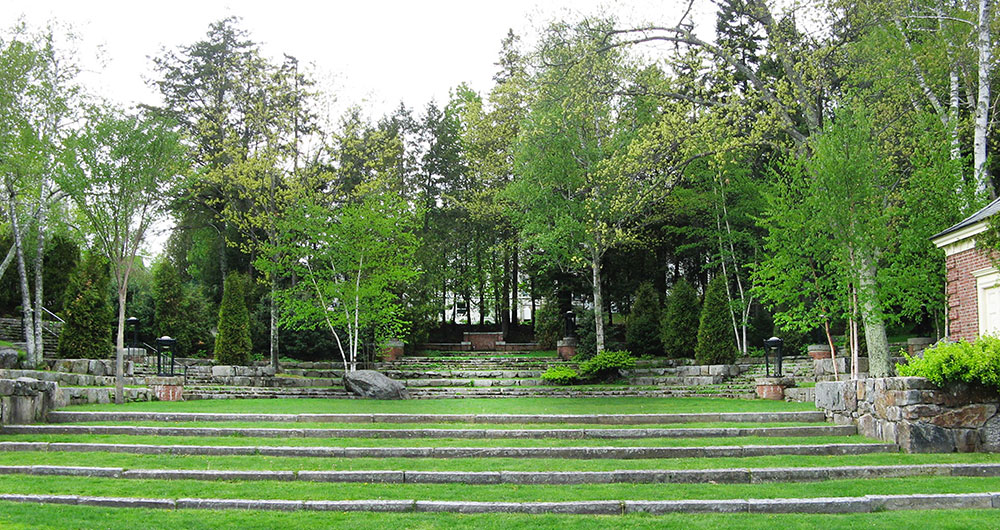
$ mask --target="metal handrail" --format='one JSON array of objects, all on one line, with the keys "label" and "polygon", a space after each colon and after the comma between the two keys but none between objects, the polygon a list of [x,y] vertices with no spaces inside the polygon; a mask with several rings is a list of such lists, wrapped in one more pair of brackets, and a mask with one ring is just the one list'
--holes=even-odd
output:
[{"label": "metal handrail", "polygon": [[61,323],[65,323],[65,321],[57,315],[46,308],[42,306],[42,311]]}]

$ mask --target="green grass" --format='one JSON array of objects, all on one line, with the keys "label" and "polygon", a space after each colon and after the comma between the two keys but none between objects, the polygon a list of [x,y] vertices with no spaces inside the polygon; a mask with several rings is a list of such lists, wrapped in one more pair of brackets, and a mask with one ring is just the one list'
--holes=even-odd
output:
[{"label": "green grass", "polygon": [[128,469],[200,469],[223,470],[398,470],[431,471],[604,471],[636,469],[708,469],[794,467],[824,467],[878,465],[913,465],[937,463],[1000,463],[1000,455],[979,453],[923,454],[889,453],[858,455],[807,456],[774,456],[731,458],[632,459],[628,460],[600,459],[587,460],[551,459],[483,458],[438,459],[428,458],[348,458],[273,457],[260,455],[248,456],[162,455],[96,452],[88,453],[54,451],[50,452],[0,452],[0,465],[49,465],[66,466],[121,467]]},{"label": "green grass", "polygon": [[688,447],[762,445],[830,444],[843,443],[871,443],[875,441],[858,436],[761,437],[689,438],[609,439],[467,439],[441,438],[303,438],[299,437],[275,438],[236,436],[207,437],[98,434],[9,434],[0,436],[0,441],[144,444],[171,445],[291,446],[326,447],[578,447],[588,446],[629,447],[653,446],[658,447]]},{"label": "green grass", "polygon": [[258,399],[198,400],[179,402],[135,402],[122,405],[98,404],[65,407],[66,411],[129,411],[240,413],[269,413],[292,414],[317,413],[406,413],[429,414],[608,414],[793,411],[816,410],[813,404],[766,400],[749,400],[718,398],[644,398],[640,397],[600,398],[522,398],[503,398],[420,400],[348,400],[326,399]]},{"label": "green grass", "polygon": [[246,530],[275,528],[313,530],[319,528],[350,528],[354,530],[381,530],[386,528],[457,529],[473,528],[488,530],[511,528],[601,530],[611,527],[625,530],[655,528],[766,530],[781,529],[901,528],[938,528],[943,529],[996,528],[996,510],[947,510],[930,512],[914,511],[834,515],[784,514],[693,514],[604,516],[494,514],[467,515],[422,513],[388,514],[373,513],[233,511],[121,509],[85,506],[24,504],[0,502],[0,527],[12,530],[86,528],[173,530],[180,528],[226,529],[239,528]]},{"label": "green grass", "polygon": [[[748,428],[773,427],[832,426],[825,422],[775,422],[759,423],[737,422],[717,422],[625,425],[597,424],[540,423],[520,424],[468,423],[371,423],[355,422],[351,423],[331,422],[282,422],[222,421],[218,422],[206,421],[185,421],[173,422],[151,421],[129,421],[126,425],[135,426],[162,427],[202,427],[235,428],[332,429],[361,429],[384,430],[409,429],[450,429],[497,430],[604,429],[676,429],[699,428]],[[73,422],[59,425],[123,425],[123,422],[109,421],[97,422]]]},{"label": "green grass", "polygon": [[256,481],[143,480],[57,476],[0,476],[0,491],[17,494],[45,494],[161,498],[237,498],[304,500],[356,500],[369,499],[525,502],[558,501],[789,498],[851,497],[872,494],[888,495],[903,494],[1000,492],[1000,477],[919,477],[896,479],[831,480],[804,485],[799,483],[732,484],[619,484],[551,485],[386,484]]}]

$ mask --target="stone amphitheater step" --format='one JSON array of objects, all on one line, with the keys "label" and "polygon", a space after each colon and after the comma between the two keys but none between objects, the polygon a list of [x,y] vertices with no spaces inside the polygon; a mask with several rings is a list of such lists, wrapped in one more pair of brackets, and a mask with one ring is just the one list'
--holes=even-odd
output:
[{"label": "stone amphitheater step", "polygon": [[51,423],[63,423],[109,421],[121,422],[136,421],[177,422],[189,421],[208,422],[325,422],[348,423],[469,423],[496,424],[552,424],[561,423],[574,424],[629,425],[725,422],[740,423],[811,422],[825,422],[825,413],[821,411],[741,412],[619,414],[418,414],[394,413],[303,414],[259,414],[237,413],[158,412],[82,411],[55,410],[48,413],[47,421]]},{"label": "stone amphitheater step", "polygon": [[73,452],[108,452],[138,454],[211,455],[346,458],[516,458],[611,459],[720,458],[739,458],[794,455],[803,456],[854,455],[899,452],[899,446],[895,444],[879,443],[729,446],[633,447],[433,447],[359,447],[174,445],[64,442],[5,442],[0,442],[0,451]]},{"label": "stone amphitheater step", "polygon": [[0,427],[0,434],[61,435],[117,435],[215,437],[238,436],[269,438],[381,438],[512,439],[642,439],[647,438],[766,437],[852,436],[858,433],[855,425],[794,426],[790,427],[636,429],[613,429],[603,428],[581,429],[331,429],[245,428],[173,427],[149,427],[126,425],[8,425]]},{"label": "stone amphitheater step", "polygon": [[663,469],[573,472],[519,471],[417,471],[395,470],[344,471],[140,469],[129,469],[118,467],[54,466],[0,466],[0,475],[77,476],[123,479],[162,480],[253,481],[270,480],[341,483],[476,484],[544,484],[557,485],[627,483],[640,484],[688,484],[699,483],[752,484],[776,482],[812,482],[821,480],[874,479],[936,476],[975,477],[1000,477],[1000,464],[922,464],[918,465],[853,466],[807,468],[741,468],[694,470]]},{"label": "stone amphitheater step", "polygon": [[[412,398],[420,399],[445,398],[536,397],[720,397],[744,399],[752,399],[754,394],[735,391],[698,389],[686,387],[646,389],[623,387],[600,388],[560,387],[501,386],[499,387],[416,387],[408,389]],[[183,399],[270,398],[355,398],[354,395],[341,388],[303,387],[284,387],[190,386],[184,388]]]},{"label": "stone amphitheater step", "polygon": [[775,514],[802,513],[819,514],[869,513],[899,510],[990,509],[1000,506],[1000,493],[882,495],[869,495],[857,497],[742,499],[710,500],[625,500],[538,502],[501,502],[406,500],[348,500],[342,501],[310,500],[171,498],[100,497],[89,496],[32,494],[0,494],[0,501],[45,504],[95,506],[114,508],[240,510],[355,512],[403,513],[408,512],[472,514],[491,513],[603,515],[607,516],[636,514],[657,515],[684,513],[742,513]]}]

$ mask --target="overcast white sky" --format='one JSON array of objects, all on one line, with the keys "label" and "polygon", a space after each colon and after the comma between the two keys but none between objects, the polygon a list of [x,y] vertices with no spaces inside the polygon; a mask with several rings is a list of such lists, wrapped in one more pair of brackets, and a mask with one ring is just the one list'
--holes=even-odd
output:
[{"label": "overcast white sky", "polygon": [[[559,18],[573,19],[610,11],[626,23],[654,22],[674,25],[687,2],[683,0],[478,0],[268,0],[175,0],[156,2],[140,0],[0,0],[0,29],[7,29],[22,16],[31,27],[40,28],[52,21],[69,26],[78,37],[78,58],[85,71],[82,81],[94,93],[125,106],[159,103],[159,93],[145,82],[154,77],[150,57],[203,39],[210,23],[234,15],[242,18],[242,27],[276,60],[284,54],[296,56],[302,65],[310,65],[320,90],[337,98],[325,117],[333,123],[348,106],[359,105],[374,119],[394,109],[401,101],[419,113],[431,99],[441,104],[447,101],[449,90],[464,82],[481,93],[490,89],[501,42],[510,27],[528,42],[546,22]],[[714,9],[710,0],[697,0],[696,17],[700,31],[708,38],[714,33]],[[147,239],[148,249],[154,255],[163,247],[169,224],[158,223],[158,230]]]},{"label": "overcast white sky", "polygon": [[[552,18],[594,14],[605,8],[626,21],[676,22],[684,3],[680,0],[503,0],[488,2],[472,0],[330,0],[325,2],[302,0],[174,0],[162,3],[137,0],[0,0],[0,20],[9,25],[22,15],[32,27],[40,27],[52,19],[70,25],[80,37],[81,60],[90,71],[85,80],[97,93],[126,105],[158,102],[158,94],[143,81],[153,75],[148,58],[203,38],[210,23],[231,15],[243,17],[243,26],[273,58],[285,53],[298,57],[300,64],[312,64],[324,91],[333,92],[338,102],[331,112],[337,113],[350,104],[360,104],[375,117],[394,108],[401,101],[419,111],[432,99],[443,104],[450,89],[465,81],[478,91],[489,90],[502,38],[509,28],[526,37]],[[701,18],[711,25],[711,1],[699,0]],[[94,58],[101,49],[105,64],[99,66]]]}]

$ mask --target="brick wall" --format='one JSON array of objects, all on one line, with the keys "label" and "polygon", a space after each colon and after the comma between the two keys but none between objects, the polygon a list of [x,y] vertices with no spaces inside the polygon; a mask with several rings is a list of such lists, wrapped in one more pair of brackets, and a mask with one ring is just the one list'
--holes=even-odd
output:
[{"label": "brick wall", "polygon": [[978,309],[977,286],[976,278],[972,276],[972,272],[992,266],[988,255],[976,248],[972,248],[952,255],[946,258],[950,337],[954,340],[964,339],[970,341],[975,340],[978,336]]}]

